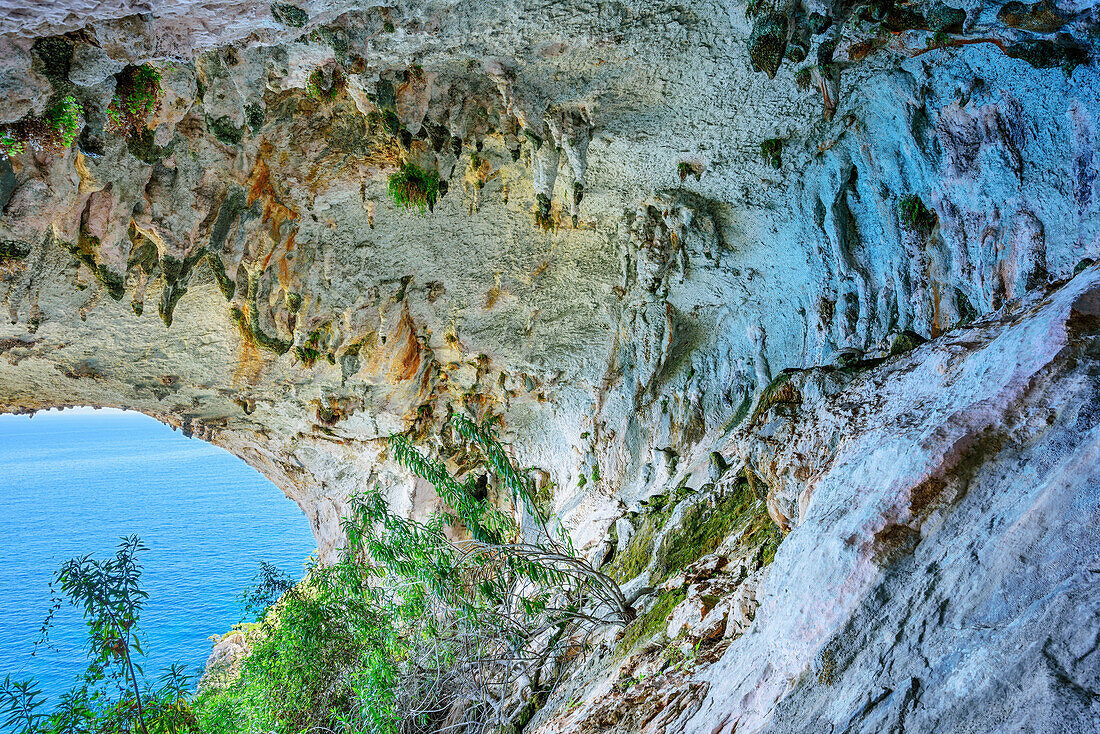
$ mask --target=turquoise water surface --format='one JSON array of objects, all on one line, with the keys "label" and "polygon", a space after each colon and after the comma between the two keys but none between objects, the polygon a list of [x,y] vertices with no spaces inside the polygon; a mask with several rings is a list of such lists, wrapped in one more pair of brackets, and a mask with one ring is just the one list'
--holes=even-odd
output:
[{"label": "turquoise water surface", "polygon": [[237,597],[264,560],[301,578],[304,561],[316,549],[306,516],[279,489],[239,459],[203,441],[189,438],[142,414],[82,409],[27,416],[0,416],[0,648],[0,676],[36,677],[50,700],[69,687],[86,666],[83,623],[76,608],[67,607],[60,612],[50,640],[57,649],[31,654],[50,601],[48,582],[61,562],[90,552],[101,558],[112,555],[120,537],[136,532],[150,549],[144,555],[144,587],[150,596],[140,623],[147,675],[155,679],[161,669],[179,661],[192,673],[202,667],[211,649],[210,635],[224,632],[243,615]]}]

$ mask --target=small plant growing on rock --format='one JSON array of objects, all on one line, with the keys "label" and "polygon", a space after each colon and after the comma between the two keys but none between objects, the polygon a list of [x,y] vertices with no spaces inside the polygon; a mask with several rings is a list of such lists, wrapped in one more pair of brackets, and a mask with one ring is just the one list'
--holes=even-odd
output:
[{"label": "small plant growing on rock", "polygon": [[806,91],[810,90],[813,84],[811,67],[806,67],[799,70],[794,76],[794,80],[797,87],[801,90]]},{"label": "small plant growing on rock", "polygon": [[311,98],[323,102],[333,102],[346,85],[346,79],[342,70],[337,66],[333,66],[327,74],[326,69],[322,67],[317,68],[310,74],[307,84],[307,93]]},{"label": "small plant growing on rock", "polygon": [[901,221],[908,229],[915,231],[930,229],[938,220],[937,215],[926,207],[920,197],[914,194],[904,197],[899,201],[898,210]]},{"label": "small plant growing on rock", "polygon": [[439,194],[439,173],[433,170],[427,172],[412,162],[405,162],[400,169],[389,177],[388,186],[388,191],[392,199],[400,210],[415,209],[421,213],[433,209]]},{"label": "small plant growing on rock", "polygon": [[784,140],[777,138],[771,138],[763,141],[760,146],[760,154],[770,166],[776,169],[781,168],[781,157]]},{"label": "small plant growing on rock", "polygon": [[82,109],[74,96],[70,95],[50,106],[42,116],[22,120],[9,127],[0,137],[0,150],[9,156],[23,154],[28,148],[53,155],[60,155],[72,145],[79,131]]},{"label": "small plant growing on rock", "polygon": [[147,64],[140,66],[129,66],[116,77],[116,87],[114,97],[107,109],[108,122],[106,128],[108,132],[130,138],[140,137],[148,128],[149,116],[156,112],[162,95],[160,71]]},{"label": "small plant growing on rock", "polygon": [[685,181],[689,175],[695,176],[696,180],[700,180],[701,174],[700,170],[692,163],[685,161],[680,161],[677,166],[677,172],[681,182]]}]

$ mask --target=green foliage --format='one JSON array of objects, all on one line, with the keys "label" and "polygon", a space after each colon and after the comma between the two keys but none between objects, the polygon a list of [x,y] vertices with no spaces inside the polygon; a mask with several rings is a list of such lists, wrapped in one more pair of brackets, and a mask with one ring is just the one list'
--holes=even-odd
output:
[{"label": "green foliage", "polygon": [[[251,638],[251,650],[234,679],[223,687],[206,687],[194,701],[197,717],[203,732],[275,732],[287,734],[314,730],[348,732],[397,732],[394,723],[399,717],[392,702],[400,653],[391,611],[369,585],[365,567],[349,556],[332,567],[313,566],[304,582],[287,590],[268,612]],[[266,566],[249,597],[257,599],[285,583],[286,577]]]},{"label": "green foliage", "polygon": [[116,86],[114,96],[106,111],[108,120],[106,127],[107,132],[130,138],[138,136],[147,129],[150,116],[156,112],[162,95],[161,83],[161,72],[152,66],[147,64],[139,66],[128,66],[116,76]]},{"label": "green foliage", "polygon": [[324,102],[330,102],[336,99],[346,82],[343,72],[338,66],[333,66],[327,69],[322,67],[313,70],[308,78],[306,91],[309,96],[316,100]]},{"label": "green foliage", "polygon": [[8,127],[0,136],[0,151],[10,156],[25,153],[28,148],[53,155],[61,155],[72,146],[80,129],[82,108],[74,96],[70,95],[49,106],[42,117],[24,119]]},{"label": "green foliage", "polygon": [[246,615],[262,620],[271,606],[295,587],[296,583],[291,576],[269,563],[261,560],[261,569],[251,584],[242,595],[240,600]]},{"label": "green foliage", "polygon": [[187,697],[191,682],[180,666],[171,666],[154,685],[145,679],[139,660],[144,654],[138,636],[138,625],[147,595],[139,586],[142,569],[137,556],[147,549],[135,535],[121,541],[115,557],[100,562],[89,555],[67,561],[56,573],[51,584],[54,602],[42,629],[45,642],[55,614],[65,602],[81,608],[87,629],[87,647],[90,663],[78,686],[63,695],[57,707],[48,715],[43,711],[44,703],[33,681],[13,681],[9,675],[0,686],[0,720],[6,730],[18,734],[181,734],[199,731]]},{"label": "green foliage", "polygon": [[[449,509],[420,523],[394,514],[377,490],[355,497],[343,525],[348,541],[340,563],[329,567],[314,566],[304,582],[284,592],[250,638],[252,649],[232,682],[202,691],[195,705],[200,722],[207,731],[260,731],[290,734],[306,731],[392,734],[435,730],[461,700],[466,723],[503,726],[497,698],[515,679],[517,669],[525,670],[540,696],[542,668],[568,645],[564,631],[623,617],[625,604],[616,586],[575,557],[566,537],[547,530],[547,512],[534,500],[527,475],[517,469],[488,426],[455,416],[450,427],[477,452],[495,480],[533,517],[538,528],[524,533],[514,519],[482,498],[472,477],[461,483],[443,465],[418,452],[405,436],[393,436],[390,445],[395,459],[432,484]],[[285,586],[288,578],[267,566],[247,598],[261,604]]]},{"label": "green foliage", "polygon": [[794,80],[796,85],[800,90],[807,91],[812,87],[812,67],[806,67],[797,71],[794,76]]},{"label": "green foliage", "polygon": [[67,149],[71,146],[75,139],[79,130],[82,108],[71,94],[47,110],[44,119],[52,132],[59,138],[62,146]]},{"label": "green foliage", "polygon": [[691,163],[684,161],[680,161],[677,165],[677,173],[681,182],[685,181],[689,175],[693,175],[698,180],[702,179],[700,169]]},{"label": "green foliage", "polygon": [[244,134],[243,128],[240,128],[233,124],[233,120],[227,115],[223,115],[215,118],[208,114],[205,117],[206,126],[210,133],[220,142],[226,145],[235,146],[239,144],[243,138]]},{"label": "green foliage", "polygon": [[776,169],[781,168],[781,157],[784,141],[779,138],[771,138],[763,141],[760,145],[760,151],[761,155],[770,166]]},{"label": "green foliage", "polygon": [[899,216],[904,226],[913,231],[919,231],[930,229],[935,225],[938,220],[937,214],[927,208],[919,196],[913,194],[900,199],[898,205]]},{"label": "green foliage", "polygon": [[433,209],[439,194],[439,173],[433,170],[427,172],[412,162],[405,162],[400,169],[389,177],[388,184],[388,191],[392,199],[398,208],[403,210],[416,209],[421,213]]}]

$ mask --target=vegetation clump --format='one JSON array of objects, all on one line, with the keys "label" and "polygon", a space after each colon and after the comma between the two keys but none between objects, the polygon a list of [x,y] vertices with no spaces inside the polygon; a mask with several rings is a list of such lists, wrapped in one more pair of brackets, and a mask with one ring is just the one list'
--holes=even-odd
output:
[{"label": "vegetation clump", "polygon": [[550,197],[542,193],[538,193],[536,199],[536,206],[534,216],[536,226],[543,231],[550,231],[555,229],[555,222],[551,212],[551,201]]},{"label": "vegetation clump", "polygon": [[800,90],[805,91],[810,90],[813,84],[812,73],[812,67],[805,67],[795,72],[794,79],[796,85]]},{"label": "vegetation clump", "polygon": [[907,228],[913,231],[920,231],[931,229],[939,219],[933,211],[928,209],[918,195],[913,194],[904,197],[899,201],[898,210],[901,221]]},{"label": "vegetation clump", "polygon": [[11,274],[25,269],[25,260],[30,255],[31,249],[30,244],[15,240],[0,240],[0,274]]},{"label": "vegetation clump", "polygon": [[607,567],[607,573],[620,583],[624,583],[636,577],[646,570],[652,559],[656,536],[662,530],[673,510],[673,504],[668,501],[667,495],[661,495],[649,500],[647,511],[641,517],[640,522],[624,549],[615,556]]},{"label": "vegetation clump", "polygon": [[780,169],[782,164],[781,157],[784,141],[779,138],[771,138],[763,141],[760,145],[760,154],[771,167],[776,169]]},{"label": "vegetation clump", "polygon": [[639,617],[626,628],[618,647],[620,652],[629,653],[640,643],[652,638],[665,629],[669,616],[677,605],[686,598],[686,591],[682,588],[672,591],[662,591],[651,609]]},{"label": "vegetation clump", "polygon": [[701,177],[701,170],[695,165],[686,161],[680,161],[677,166],[677,173],[681,182],[685,182],[689,175],[693,175],[699,181]]},{"label": "vegetation clump", "polygon": [[279,23],[286,26],[300,28],[305,26],[308,21],[308,14],[301,8],[293,4],[276,2],[271,4],[270,8],[274,19]]},{"label": "vegetation clump", "polygon": [[[348,541],[339,564],[312,568],[304,582],[288,589],[286,579],[265,568],[265,579],[249,597],[253,610],[285,591],[263,614],[250,652],[233,681],[203,690],[196,703],[197,719],[209,731],[270,731],[286,734],[308,731],[373,732],[381,734],[435,731],[446,725],[470,731],[518,731],[534,712],[530,701],[543,701],[553,679],[554,662],[571,651],[575,654],[593,624],[629,622],[633,614],[615,584],[577,557],[564,530],[549,528],[550,518],[535,499],[532,481],[517,469],[489,427],[455,415],[449,426],[480,460],[468,465],[468,478],[459,482],[443,464],[420,453],[404,435],[391,436],[390,449],[398,462],[434,486],[446,509],[421,523],[395,515],[377,489],[355,499],[343,525]],[[489,476],[534,518],[536,527],[521,530],[513,515],[490,504],[484,486]],[[500,703],[516,691],[517,677],[529,682],[528,702],[506,710]]]},{"label": "vegetation clump", "polygon": [[346,79],[343,72],[339,66],[331,66],[327,67],[319,67],[313,70],[308,78],[306,91],[311,98],[323,102],[333,102],[346,85]]},{"label": "vegetation clump", "polygon": [[116,87],[114,96],[107,109],[107,132],[120,135],[129,139],[141,137],[147,130],[150,116],[156,112],[162,95],[160,71],[150,65],[146,64],[139,66],[128,66],[116,76]]},{"label": "vegetation clump", "polygon": [[82,108],[74,96],[69,95],[49,107],[41,117],[26,118],[9,126],[0,135],[0,151],[9,156],[24,154],[28,149],[56,156],[62,154],[72,146],[80,129]]},{"label": "vegetation clump", "polygon": [[749,56],[753,71],[763,71],[770,79],[774,77],[784,57],[788,42],[789,21],[784,13],[769,12],[756,15],[749,41]]},{"label": "vegetation clump", "polygon": [[433,209],[439,195],[440,180],[438,172],[432,170],[426,171],[412,162],[404,162],[400,169],[388,178],[388,192],[397,207],[403,210],[415,209],[421,213]]}]

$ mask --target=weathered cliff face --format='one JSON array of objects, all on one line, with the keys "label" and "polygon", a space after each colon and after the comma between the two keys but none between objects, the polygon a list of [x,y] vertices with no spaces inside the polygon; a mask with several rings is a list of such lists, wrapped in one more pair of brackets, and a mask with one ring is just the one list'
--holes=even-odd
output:
[{"label": "weathered cliff face", "polygon": [[[28,129],[70,94],[82,108],[76,144],[61,151],[26,149],[0,161],[0,354],[0,409],[14,412],[81,403],[138,409],[231,450],[269,476],[306,510],[324,556],[340,545],[339,521],[351,493],[379,482],[395,505],[417,515],[435,507],[435,493],[389,463],[383,437],[405,429],[456,464],[462,457],[445,421],[451,411],[499,417],[520,464],[538,467],[557,513],[592,556],[609,556],[608,528],[647,498],[683,486],[705,493],[726,465],[762,480],[769,514],[788,534],[773,564],[752,571],[760,615],[744,635],[690,677],[679,703],[645,725],[672,732],[833,726],[834,730],[975,729],[983,708],[1005,728],[1054,726],[1055,710],[1072,710],[1087,730],[1097,686],[1086,670],[1098,627],[1089,597],[1095,502],[1092,351],[1094,270],[1045,295],[1100,252],[1100,185],[1096,184],[1100,82],[1095,65],[1096,7],[1086,2],[968,6],[872,4],[393,3],[192,4],[0,7],[1,121]],[[144,130],[113,134],[108,110],[117,89],[144,62],[160,69],[162,90]],[[387,194],[387,178],[404,162],[439,173],[445,191],[428,214],[398,210]],[[567,704],[547,708],[541,726],[603,730],[615,723]],[[932,342],[883,364],[871,362],[926,340]]]}]

